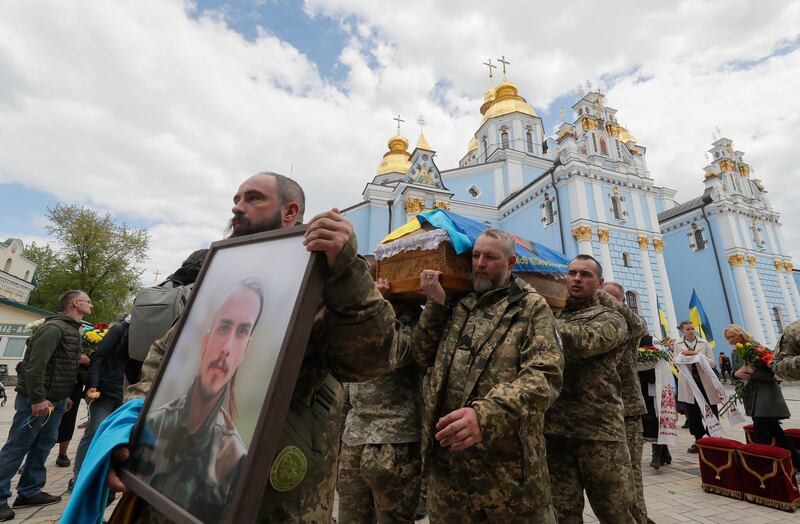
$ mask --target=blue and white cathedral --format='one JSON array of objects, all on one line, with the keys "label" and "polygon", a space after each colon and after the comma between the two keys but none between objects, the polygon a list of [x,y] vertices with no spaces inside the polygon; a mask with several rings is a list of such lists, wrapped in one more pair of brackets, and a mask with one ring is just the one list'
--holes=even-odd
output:
[{"label": "blue and white cathedral", "polygon": [[705,193],[678,206],[674,190],[656,184],[646,164],[646,150],[618,119],[616,110],[606,106],[603,93],[589,89],[573,105],[570,119],[563,113],[556,135],[546,135],[543,121],[504,74],[503,81],[487,90],[480,111],[482,119],[457,167],[442,170],[435,164],[435,152],[422,133],[411,152],[408,140],[398,134],[390,138],[374,179],[365,186],[361,202],[342,211],[353,224],[361,253],[369,255],[387,234],[424,210],[442,207],[565,253],[570,258],[582,252],[600,260],[605,278],[624,285],[628,304],[647,321],[651,333],[660,338],[659,304],[667,320],[671,336],[677,336],[677,323],[689,317],[689,302],[693,289],[701,300],[720,350],[729,351],[721,332],[728,323],[740,323],[758,339],[774,345],[783,327],[800,315],[800,299],[780,231],[779,214],[770,207],[762,181],[752,178],[751,169],[727,139],[716,140],[710,151],[713,159],[704,171]]}]

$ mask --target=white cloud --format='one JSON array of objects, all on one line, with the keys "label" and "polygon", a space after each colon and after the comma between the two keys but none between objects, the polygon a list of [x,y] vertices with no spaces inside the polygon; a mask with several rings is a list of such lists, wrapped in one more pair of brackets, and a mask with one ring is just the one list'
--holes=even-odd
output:
[{"label": "white cloud", "polygon": [[85,2],[11,3],[0,18],[0,182],[17,182],[78,202],[153,222],[153,249],[147,273],[171,271],[190,250],[221,236],[235,186],[250,173],[266,169],[293,173],[309,194],[309,212],[356,203],[365,183],[371,179],[394,127],[390,118],[399,111],[407,121],[403,132],[414,144],[417,134],[415,116],[425,114],[427,139],[438,151],[440,169],[455,167],[480,119],[478,109],[486,83],[483,61],[503,55],[511,57],[510,76],[540,111],[584,79],[616,78],[608,88],[608,103],[648,150],[648,164],[657,183],[678,189],[681,200],[699,194],[711,129],[717,124],[744,152],[783,216],[786,243],[799,258],[800,221],[789,213],[798,197],[794,142],[800,117],[800,99],[792,92],[800,74],[800,50],[759,61],[798,37],[800,4],[775,0],[762,2],[599,3],[587,1],[555,4],[509,2],[489,6],[486,2],[408,0],[401,6],[368,0],[307,0],[307,14],[339,18],[351,37],[338,60],[347,74],[339,86],[321,77],[316,65],[292,45],[263,30],[250,42],[226,25],[224,11],[197,17],[193,6],[180,1]]}]

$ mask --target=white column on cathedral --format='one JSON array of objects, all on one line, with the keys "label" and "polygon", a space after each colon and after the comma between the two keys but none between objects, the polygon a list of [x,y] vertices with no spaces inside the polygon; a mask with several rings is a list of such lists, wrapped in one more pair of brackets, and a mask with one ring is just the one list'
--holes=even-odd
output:
[{"label": "white column on cathedral", "polygon": [[[657,296],[653,274],[649,254],[649,238],[644,235],[640,235],[636,238],[639,244],[645,280],[647,286],[648,302],[650,304],[651,318],[651,329],[656,330],[660,324],[659,319],[657,305]],[[658,331],[653,332],[658,333]]]},{"label": "white column on cathedral", "polygon": [[767,305],[765,297],[756,266],[756,257],[751,255],[746,258],[750,267],[756,294],[759,302],[759,306],[762,312],[763,323],[766,327],[767,332],[766,333],[767,339],[763,341],[770,346],[777,342],[777,337],[773,325],[769,309]]},{"label": "white column on cathedral", "polygon": [[[787,283],[783,274],[784,266],[783,260],[774,260],[774,265],[778,275],[777,275],[787,312],[792,320],[797,319],[797,314],[795,310]],[[789,278],[792,278],[790,273]]]},{"label": "white column on cathedral", "polygon": [[655,256],[661,282],[664,301],[663,308],[666,316],[669,329],[674,333],[677,329],[677,320],[670,286],[663,254],[664,248],[664,239],[654,239],[653,244],[655,252]]},{"label": "white column on cathedral", "polygon": [[744,314],[745,329],[758,340],[764,341],[764,337],[759,316],[756,307],[745,266],[745,257],[742,253],[728,256],[728,261],[731,266],[735,281],[737,292]]},{"label": "white column on cathedral", "polygon": [[599,248],[604,278],[607,280],[614,280],[614,274],[611,259],[609,244],[610,230],[601,228],[597,232],[599,240]]},{"label": "white column on cathedral", "polygon": [[592,228],[589,226],[579,226],[572,229],[571,233],[578,243],[578,253],[593,256],[592,239]]},{"label": "white column on cathedral", "polygon": [[800,307],[800,294],[793,276],[793,266],[792,262],[785,261],[783,265],[786,271],[787,285],[789,289],[791,295],[795,300],[795,315],[791,320],[798,320],[798,307]]}]

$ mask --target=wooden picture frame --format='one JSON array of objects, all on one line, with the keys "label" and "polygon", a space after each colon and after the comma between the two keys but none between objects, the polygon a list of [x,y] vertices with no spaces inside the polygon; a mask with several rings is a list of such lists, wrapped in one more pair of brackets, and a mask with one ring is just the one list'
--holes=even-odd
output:
[{"label": "wooden picture frame", "polygon": [[[139,496],[172,521],[182,524],[209,522],[241,523],[254,521],[269,480],[269,473],[308,343],[315,315],[321,302],[325,259],[321,253],[309,253],[302,244],[306,226],[289,228],[222,240],[213,243],[188,303],[177,325],[176,332],[132,433],[130,443],[131,458],[127,468],[121,471],[122,481]],[[223,501],[211,508],[221,513],[185,507],[174,499],[175,482],[165,481],[160,490],[152,485],[154,479],[170,477],[180,468],[170,468],[173,461],[156,459],[175,455],[157,449],[184,450],[189,438],[179,439],[172,433],[175,448],[168,447],[169,438],[151,437],[175,420],[160,414],[176,412],[179,420],[192,420],[183,410],[192,398],[202,398],[205,384],[215,384],[226,379],[216,408],[200,427],[207,428],[209,420],[234,420],[224,410],[225,399],[230,403],[230,391],[243,391],[250,396],[250,439],[235,426],[240,442],[249,441],[244,456],[238,455],[229,486]],[[203,361],[221,328],[223,309],[227,319],[232,304],[242,304],[237,290],[244,285],[239,279],[254,275],[260,276],[281,290],[271,304],[269,286],[263,286],[261,307],[255,320],[250,322],[251,329],[244,354],[230,379],[226,368],[216,359],[205,368]],[[160,404],[186,381],[188,376],[191,380],[185,395],[165,404]],[[237,383],[241,371],[244,378],[258,376],[269,381],[249,378],[251,383]],[[203,338],[198,352],[199,328],[210,326]],[[270,360],[274,362],[272,369],[252,365]],[[152,413],[159,413],[158,423],[147,417]],[[241,447],[221,446],[222,450],[235,449],[241,451]],[[195,356],[199,361],[197,366],[188,365]],[[210,456],[212,449],[202,452],[198,456]],[[148,461],[143,457],[152,454],[154,460]],[[219,457],[229,458],[230,454],[220,453]],[[287,300],[293,291],[295,300]],[[243,302],[252,303],[252,296]],[[306,256],[299,261],[301,251]],[[236,282],[231,292],[230,282]]]}]

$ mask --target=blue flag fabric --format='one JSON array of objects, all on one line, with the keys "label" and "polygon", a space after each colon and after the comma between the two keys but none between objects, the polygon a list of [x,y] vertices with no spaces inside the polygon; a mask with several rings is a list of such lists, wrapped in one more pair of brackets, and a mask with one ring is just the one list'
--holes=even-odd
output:
[{"label": "blue flag fabric", "polygon": [[660,302],[657,297],[657,307],[660,327],[662,339],[664,339],[668,336],[669,330],[668,322],[665,314],[660,304]]},{"label": "blue flag fabric", "polygon": [[689,305],[689,313],[690,319],[695,326],[701,337],[705,339],[713,349],[715,345],[714,335],[712,331],[710,322],[705,312],[701,302],[694,289],[693,290]]},{"label": "blue flag fabric", "polygon": [[61,520],[60,524],[102,524],[109,490],[105,483],[113,449],[118,446],[128,444],[133,427],[144,403],[143,399],[135,399],[124,404],[105,419],[100,425],[90,445],[76,481],[73,491]]},{"label": "blue flag fabric", "polygon": [[[446,231],[458,255],[472,249],[475,241],[482,231],[488,228],[485,224],[452,212],[440,209],[436,209],[415,216],[420,223],[428,223],[432,226]],[[517,261],[513,271],[520,272],[526,272],[547,273],[559,275],[565,275],[570,261],[563,255],[539,243],[523,239],[515,235],[511,234],[515,241],[515,246]]]}]

